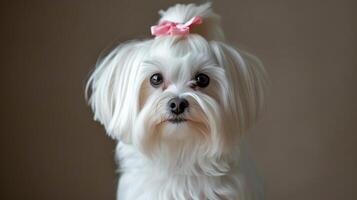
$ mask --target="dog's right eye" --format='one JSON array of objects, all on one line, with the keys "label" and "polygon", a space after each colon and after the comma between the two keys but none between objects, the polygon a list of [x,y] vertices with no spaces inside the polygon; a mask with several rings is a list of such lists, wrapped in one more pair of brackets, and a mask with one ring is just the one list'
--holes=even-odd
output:
[{"label": "dog's right eye", "polygon": [[159,73],[155,73],[157,74],[153,74],[150,79],[150,84],[154,87],[156,88],[160,86],[163,81],[163,76]]}]

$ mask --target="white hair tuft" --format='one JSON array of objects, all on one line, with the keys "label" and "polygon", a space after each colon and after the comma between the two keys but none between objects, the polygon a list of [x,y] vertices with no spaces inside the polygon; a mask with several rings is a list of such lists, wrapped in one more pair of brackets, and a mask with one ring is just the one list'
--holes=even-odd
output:
[{"label": "white hair tuft", "polygon": [[221,27],[220,22],[220,17],[218,14],[214,13],[211,7],[211,3],[209,2],[201,5],[191,4],[177,4],[171,7],[166,10],[160,10],[159,13],[161,16],[159,23],[163,21],[168,21],[178,23],[185,23],[195,16],[200,16],[204,22],[202,24],[192,27],[192,30],[190,30],[190,33],[194,33],[198,34],[202,36],[206,39],[209,40],[224,41],[224,34]]}]

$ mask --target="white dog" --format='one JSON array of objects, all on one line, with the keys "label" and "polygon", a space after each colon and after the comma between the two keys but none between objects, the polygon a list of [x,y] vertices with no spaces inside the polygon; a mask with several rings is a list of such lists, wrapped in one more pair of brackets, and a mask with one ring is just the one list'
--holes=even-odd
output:
[{"label": "white dog", "polygon": [[154,38],[132,41],[119,45],[100,62],[88,81],[87,90],[90,90],[89,103],[93,110],[95,119],[102,123],[110,136],[118,140],[116,155],[119,165],[120,177],[117,196],[117,200],[237,200],[256,199],[255,189],[246,175],[241,157],[242,136],[254,123],[263,105],[266,84],[265,71],[260,62],[253,56],[241,50],[237,50],[224,43],[224,36],[219,23],[219,16],[212,11],[209,3],[198,6],[194,4],[173,6],[165,11],[160,11],[161,17],[159,24],[150,28]]}]

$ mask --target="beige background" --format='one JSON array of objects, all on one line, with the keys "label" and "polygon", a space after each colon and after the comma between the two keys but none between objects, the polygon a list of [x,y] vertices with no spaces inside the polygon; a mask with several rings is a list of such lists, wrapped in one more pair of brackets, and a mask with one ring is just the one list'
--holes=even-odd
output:
[{"label": "beige background", "polygon": [[[121,41],[141,37],[149,37],[149,27],[158,19],[157,10],[167,7],[177,1],[93,0],[9,1],[0,2],[1,65],[0,82],[1,101],[0,152],[0,199],[67,200],[115,199],[116,185],[115,165],[113,160],[114,144],[104,133],[103,127],[92,121],[92,115],[83,98],[84,83],[100,52],[115,40]],[[232,44],[239,45],[256,54],[263,60],[272,79],[272,89],[266,114],[249,137],[252,153],[266,182],[268,200],[316,200],[357,199],[357,121],[356,89],[357,61],[356,36],[357,8],[356,1],[302,0],[263,0],[235,1],[215,1],[215,10],[222,15],[227,38]]]}]

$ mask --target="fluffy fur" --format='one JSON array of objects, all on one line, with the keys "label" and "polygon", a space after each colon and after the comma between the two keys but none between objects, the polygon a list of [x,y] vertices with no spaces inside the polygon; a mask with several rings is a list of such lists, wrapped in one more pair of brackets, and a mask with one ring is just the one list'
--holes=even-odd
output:
[{"label": "fluffy fur", "polygon": [[[120,45],[113,50],[99,63],[88,81],[87,90],[90,90],[89,103],[93,110],[95,119],[104,125],[108,135],[117,140],[116,157],[119,164],[120,177],[117,196],[117,200],[196,200],[200,199],[221,200],[245,200],[256,196],[255,192],[247,181],[241,162],[241,137],[254,123],[263,105],[266,81],[264,69],[258,59],[244,51],[232,47],[224,43],[224,37],[219,22],[219,16],[212,11],[209,3],[198,6],[193,4],[185,5],[178,4],[165,11],[160,11],[162,20],[184,23],[195,16],[202,16],[203,23],[192,29],[188,36],[162,36],[145,40],[135,40]],[[182,115],[188,121],[181,123],[169,123],[170,115],[167,106],[169,100],[178,96],[189,101],[189,107]],[[210,76],[210,85],[205,88],[192,87],[194,75],[200,72]],[[151,87],[149,80],[154,73],[161,73],[165,79],[160,88]]]}]

